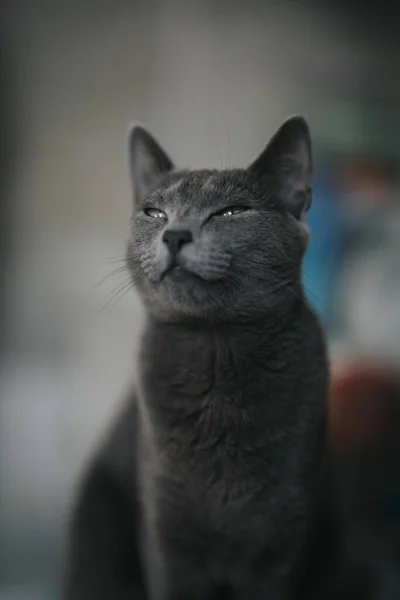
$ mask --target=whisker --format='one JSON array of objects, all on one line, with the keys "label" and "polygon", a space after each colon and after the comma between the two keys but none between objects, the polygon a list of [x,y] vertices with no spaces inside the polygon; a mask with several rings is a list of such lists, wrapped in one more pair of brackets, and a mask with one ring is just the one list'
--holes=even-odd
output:
[{"label": "whisker", "polygon": [[229,132],[223,109],[223,106],[221,109],[221,115],[225,130],[226,136],[227,136],[228,146],[228,163],[226,168],[230,168],[231,167],[232,159],[232,149],[231,140]]},{"label": "whisker", "polygon": [[125,254],[123,257],[119,257],[108,259],[105,261],[104,262],[108,264],[112,264],[116,263],[125,262],[127,258],[127,257]]},{"label": "whisker", "polygon": [[325,303],[318,298],[318,296],[309,289],[308,288],[308,287],[303,284],[303,288],[308,294],[312,296],[315,301],[319,304],[319,306],[325,310],[331,319],[333,316],[333,311],[327,307]]},{"label": "whisker", "polygon": [[114,291],[100,310],[99,315],[103,313],[108,307],[111,311],[116,305],[122,298],[134,285],[134,281],[132,277],[133,276],[129,276],[123,283],[119,285],[118,289]]},{"label": "whisker", "polygon": [[126,261],[127,255],[125,254],[122,256],[110,257],[97,260],[93,261],[94,262],[90,261],[89,260],[90,264],[100,265],[117,263]]},{"label": "whisker", "polygon": [[[306,292],[311,295],[322,308],[327,311],[328,314],[332,319],[333,315],[333,311],[328,308],[324,302],[320,300],[316,294],[314,293],[302,282],[303,287]],[[311,283],[317,283],[317,278],[314,277],[307,273],[308,272],[303,271],[303,277],[309,279]]]},{"label": "whisker", "polygon": [[314,277],[310,275],[310,274],[303,270],[302,275],[306,278],[312,282],[310,283],[317,283],[317,278]]},{"label": "whisker", "polygon": [[129,276],[115,286],[112,290],[105,294],[105,299],[108,299],[111,295],[128,281],[130,280],[131,276],[130,274]]},{"label": "whisker", "polygon": [[110,278],[118,274],[127,270],[128,266],[127,265],[123,265],[123,266],[117,268],[103,277],[100,281],[95,284],[94,289],[96,289],[100,286],[106,281]]},{"label": "whisker", "polygon": [[114,301],[109,303],[109,311],[111,311],[122,299],[132,288],[133,290],[134,282],[132,281],[126,285],[123,289],[119,291]]}]

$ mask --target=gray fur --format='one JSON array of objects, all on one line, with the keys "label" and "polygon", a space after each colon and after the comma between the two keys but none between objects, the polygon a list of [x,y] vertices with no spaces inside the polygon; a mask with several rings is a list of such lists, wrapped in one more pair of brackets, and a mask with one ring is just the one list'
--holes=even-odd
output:
[{"label": "gray fur", "polygon": [[[129,155],[134,185],[133,220],[127,262],[147,311],[147,324],[142,338],[137,391],[105,447],[99,452],[88,478],[95,493],[84,483],[75,517],[68,599],[73,600],[142,598],[160,600],[228,598],[234,600],[290,600],[299,598],[317,523],[326,465],[325,430],[328,371],[324,341],[319,323],[303,297],[299,270],[308,239],[304,216],[310,204],[312,168],[310,135],[305,120],[295,117],[286,121],[259,158],[248,169],[219,171],[178,171],[156,141],[141,127],[132,128],[129,141]],[[110,487],[118,491],[119,505],[110,502],[101,519],[89,526],[91,508]],[[165,244],[165,231],[191,232],[178,251]],[[131,577],[115,575],[128,556],[132,568]],[[101,565],[96,572],[96,557],[109,536],[113,541],[108,554],[104,546]],[[224,208],[244,206],[248,210],[221,217]],[[116,512],[129,527],[127,538],[120,520],[115,525]],[[116,549],[118,535],[121,551]]]}]

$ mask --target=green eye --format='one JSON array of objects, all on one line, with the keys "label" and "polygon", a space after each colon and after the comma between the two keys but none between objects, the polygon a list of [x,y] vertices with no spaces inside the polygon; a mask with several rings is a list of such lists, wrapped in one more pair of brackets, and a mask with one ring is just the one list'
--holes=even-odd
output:
[{"label": "green eye", "polygon": [[216,213],[216,216],[229,217],[247,211],[248,209],[247,207],[239,206],[233,206],[225,208],[224,209]]},{"label": "green eye", "polygon": [[159,209],[155,208],[145,208],[144,213],[148,216],[154,218],[162,219],[166,219],[167,217],[166,213],[163,211]]}]

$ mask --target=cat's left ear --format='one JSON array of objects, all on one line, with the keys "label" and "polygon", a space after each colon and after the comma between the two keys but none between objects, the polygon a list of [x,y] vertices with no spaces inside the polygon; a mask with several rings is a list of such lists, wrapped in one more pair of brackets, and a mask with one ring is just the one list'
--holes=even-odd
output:
[{"label": "cat's left ear", "polygon": [[138,206],[142,204],[148,194],[157,187],[163,175],[172,170],[174,166],[171,160],[155,139],[142,125],[136,124],[130,126],[128,133],[128,148],[129,164],[134,196],[134,203]]},{"label": "cat's left ear", "polygon": [[305,221],[306,213],[311,204],[311,192],[313,172],[312,161],[312,149],[310,131],[306,120],[302,117],[295,116],[286,120],[272,138],[267,146],[261,154],[249,167],[250,172],[265,185],[267,192],[282,201],[287,211],[299,221]]}]

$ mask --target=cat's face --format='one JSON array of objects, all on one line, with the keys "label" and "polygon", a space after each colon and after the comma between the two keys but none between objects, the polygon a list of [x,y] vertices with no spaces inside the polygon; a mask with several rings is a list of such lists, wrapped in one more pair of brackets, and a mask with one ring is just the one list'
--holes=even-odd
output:
[{"label": "cat's face", "polygon": [[219,171],[175,171],[170,160],[150,135],[141,127],[132,128],[130,139],[130,153],[135,201],[128,255],[128,264],[136,285],[149,311],[164,319],[202,319],[216,321],[243,320],[280,310],[298,293],[300,264],[309,237],[304,217],[310,202],[311,168],[310,140],[307,126],[303,119],[294,118],[284,124],[261,155],[248,169]]}]

